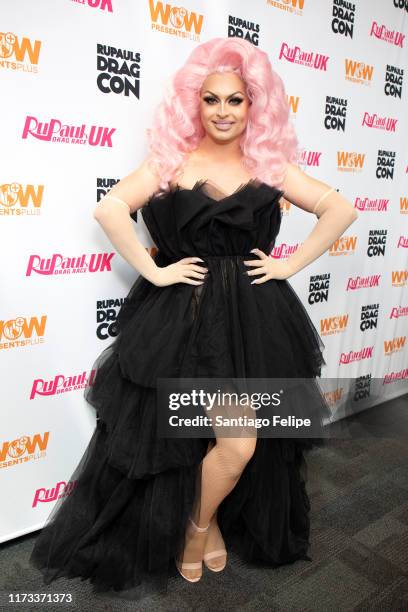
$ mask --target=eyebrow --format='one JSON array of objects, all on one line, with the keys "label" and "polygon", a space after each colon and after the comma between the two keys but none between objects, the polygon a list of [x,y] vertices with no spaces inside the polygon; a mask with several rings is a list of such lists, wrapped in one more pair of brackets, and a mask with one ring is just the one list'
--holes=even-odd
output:
[{"label": "eyebrow", "polygon": [[[243,92],[239,91],[237,91],[233,93],[226,97],[228,97],[228,98],[238,93],[244,95]],[[202,93],[207,93],[207,92],[211,94],[216,97],[220,97],[216,94],[215,94],[209,90],[207,90],[204,92]]]}]

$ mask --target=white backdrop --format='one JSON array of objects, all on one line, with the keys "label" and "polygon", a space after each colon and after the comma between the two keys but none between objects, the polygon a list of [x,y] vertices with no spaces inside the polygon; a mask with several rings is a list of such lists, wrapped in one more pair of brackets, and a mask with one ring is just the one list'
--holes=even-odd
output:
[{"label": "white backdrop", "polygon": [[[138,275],[114,250],[92,215],[97,202],[110,186],[138,166],[147,153],[145,133],[165,83],[197,44],[216,36],[243,36],[267,52],[274,68],[283,78],[303,153],[298,161],[304,171],[336,187],[360,210],[359,218],[328,252],[289,281],[305,304],[326,346],[323,377],[334,420],[407,392],[408,169],[407,120],[408,56],[406,44],[408,0],[268,0],[189,0],[182,8],[154,0],[19,0],[2,0],[0,56],[3,111],[1,115],[2,158],[0,183],[1,271],[0,349],[2,388],[0,446],[0,479],[2,500],[0,542],[40,528],[58,496],[70,493],[65,486],[87,445],[95,424],[95,413],[82,397],[96,357],[114,338],[116,310]],[[312,229],[317,219],[283,200],[284,217],[273,257],[288,257]],[[155,249],[140,217],[134,229],[146,248]]]}]

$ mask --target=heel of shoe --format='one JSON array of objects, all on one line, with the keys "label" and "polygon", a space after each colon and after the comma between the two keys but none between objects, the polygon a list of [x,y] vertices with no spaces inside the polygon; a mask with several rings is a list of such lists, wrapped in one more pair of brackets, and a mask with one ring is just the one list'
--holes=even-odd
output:
[{"label": "heel of shoe", "polygon": [[[202,569],[202,561],[198,562],[188,562],[184,563],[184,562],[180,565],[176,558],[174,559],[177,569],[181,576],[186,580],[190,582],[197,582],[201,579],[202,575],[201,575],[196,578],[189,578],[183,574],[182,570],[189,570]],[[200,527],[195,524],[193,520],[189,516],[189,520],[192,526],[195,531],[200,533],[204,533],[208,532],[211,523],[206,527]]]}]

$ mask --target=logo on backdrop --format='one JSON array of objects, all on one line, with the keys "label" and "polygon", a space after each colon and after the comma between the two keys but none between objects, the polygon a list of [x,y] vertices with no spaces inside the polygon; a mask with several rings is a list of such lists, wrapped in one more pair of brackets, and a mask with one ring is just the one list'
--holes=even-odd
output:
[{"label": "logo on backdrop", "polygon": [[376,287],[379,287],[380,283],[381,275],[379,274],[363,277],[358,276],[353,278],[354,277],[349,277],[347,282],[346,291],[352,290],[351,291]]},{"label": "logo on backdrop", "polygon": [[403,69],[387,64],[386,68],[385,79],[384,91],[386,95],[401,99],[402,95],[402,91],[404,71]]},{"label": "logo on backdrop", "polygon": [[391,283],[393,287],[402,287],[408,285],[408,270],[393,270],[391,273]]},{"label": "logo on backdrop", "polygon": [[290,109],[290,111],[295,118],[296,118],[299,107],[300,99],[300,97],[291,95],[291,96],[286,95],[286,99]]},{"label": "logo on backdrop", "polygon": [[291,47],[286,43],[282,43],[278,59],[284,58],[289,62],[298,64],[321,71],[327,71],[327,63],[330,57],[314,51],[303,51],[298,45]]},{"label": "logo on backdrop", "polygon": [[250,42],[255,46],[259,46],[259,35],[260,27],[258,23],[251,22],[240,18],[229,15],[228,18],[228,37],[236,37],[241,38]]},{"label": "logo on backdrop", "polygon": [[350,388],[350,397],[352,401],[357,402],[364,399],[370,397],[371,388],[371,384],[372,374],[367,374],[365,375],[356,377],[354,380],[354,391]]},{"label": "logo on backdrop", "polygon": [[406,341],[406,336],[399,336],[401,337],[396,337],[389,340],[384,340],[384,356],[389,356],[395,353],[400,352],[404,349]]},{"label": "logo on backdrop", "polygon": [[43,379],[35,379],[33,382],[29,398],[30,400],[34,399],[36,395],[45,396],[55,395],[85,388],[92,385],[96,374],[96,370],[92,369],[89,374],[85,371],[78,375],[71,376],[67,376],[60,374],[55,375],[53,379],[47,381]]},{"label": "logo on backdrop", "polygon": [[0,216],[21,216],[38,215],[41,213],[41,209],[44,185],[36,185],[28,184],[24,186],[20,183],[16,182],[0,184]]},{"label": "logo on backdrop", "polygon": [[112,93],[128,97],[130,94],[139,99],[140,97],[140,52],[135,52],[97,43],[97,69],[99,72],[97,78],[97,85],[100,91],[106,94]]},{"label": "logo on backdrop", "polygon": [[30,255],[25,276],[31,276],[32,272],[42,275],[54,275],[101,272],[111,272],[111,260],[115,254],[113,251],[112,253],[94,253],[90,255],[82,254],[84,255],[73,257],[65,257],[61,254],[57,253],[48,258],[44,258],[39,255]]},{"label": "logo on backdrop", "polygon": [[383,117],[379,116],[375,113],[371,114],[366,111],[363,116],[362,122],[361,126],[367,126],[371,128],[383,130],[389,132],[396,132],[396,126],[398,119],[389,117]]},{"label": "logo on backdrop", "polygon": [[36,316],[28,317],[23,317],[19,316],[14,319],[4,320],[0,320],[0,349],[7,349],[30,345],[40,344],[44,342],[45,327],[47,319],[47,315],[42,315],[40,319]]},{"label": "logo on backdrop", "polygon": [[390,312],[389,319],[399,319],[397,318],[408,316],[408,307],[403,307],[399,306],[397,307],[393,307]]},{"label": "logo on backdrop", "polygon": [[119,298],[115,299],[97,300],[96,305],[96,319],[97,323],[96,332],[96,336],[101,340],[105,340],[109,338],[116,337],[118,333],[116,322],[118,312],[125,300],[125,298]]},{"label": "logo on backdrop", "polygon": [[33,508],[37,506],[38,503],[44,503],[53,502],[59,499],[70,495],[76,486],[78,481],[74,480],[67,483],[64,481],[59,481],[55,486],[50,489],[40,488],[35,491],[34,498],[32,505]]},{"label": "logo on backdrop", "polygon": [[347,331],[349,317],[348,313],[326,318],[320,320],[320,332],[322,336],[326,336],[341,333]]},{"label": "logo on backdrop", "polygon": [[402,32],[399,32],[395,30],[389,30],[384,24],[380,25],[374,20],[371,27],[370,35],[378,39],[389,43],[401,48],[404,48],[405,36]]},{"label": "logo on backdrop", "polygon": [[283,10],[287,13],[290,13],[298,15],[302,15],[304,6],[304,0],[268,0],[267,5],[276,8]]},{"label": "logo on backdrop", "polygon": [[348,102],[347,99],[343,99],[331,96],[326,96],[325,112],[324,121],[324,127],[329,130],[341,131],[345,132],[345,127],[347,110],[347,106]]},{"label": "logo on backdrop", "polygon": [[345,58],[345,79],[354,83],[362,85],[371,85],[374,67],[365,63],[350,59]]},{"label": "logo on backdrop", "polygon": [[380,230],[369,230],[368,239],[368,244],[367,253],[368,257],[375,257],[384,256],[385,252],[387,237],[388,229],[382,229]]},{"label": "logo on backdrop", "polygon": [[381,179],[393,179],[394,175],[394,171],[396,155],[395,151],[378,150],[377,159],[376,178]]},{"label": "logo on backdrop", "polygon": [[43,458],[46,456],[46,450],[48,445],[49,433],[48,431],[42,435],[38,433],[31,436],[24,435],[12,441],[8,441],[0,442],[0,468],[7,468],[16,465]]},{"label": "logo on backdrop", "polygon": [[404,10],[407,12],[408,12],[408,0],[393,0],[394,7]]},{"label": "logo on backdrop", "polygon": [[343,0],[333,0],[332,14],[333,18],[331,24],[332,31],[336,34],[340,34],[346,37],[353,38],[354,23],[355,17],[355,10],[356,12],[355,4],[351,2],[346,2]]},{"label": "logo on backdrop", "polygon": [[0,32],[0,67],[12,70],[26,72],[38,73],[38,66],[41,47],[41,41],[19,36],[11,32]]},{"label": "logo on backdrop", "polygon": [[71,2],[76,2],[74,3],[90,6],[88,7],[98,9],[102,10],[105,10],[112,13],[113,11],[112,4],[112,0],[71,0]]},{"label": "logo on backdrop", "polygon": [[340,355],[339,361],[339,365],[346,365],[352,363],[356,361],[363,361],[369,359],[373,357],[374,346],[370,346],[354,351],[353,349],[347,353],[343,352]]},{"label": "logo on backdrop", "polygon": [[405,368],[397,372],[395,372],[387,373],[384,377],[383,384],[389,384],[394,383],[398,381],[403,380],[408,378],[408,368]]},{"label": "logo on backdrop", "polygon": [[398,240],[397,247],[398,248],[408,248],[408,237],[401,235]]},{"label": "logo on backdrop", "polygon": [[99,203],[101,199],[105,196],[112,187],[119,182],[120,179],[106,178],[97,178],[96,181],[97,190],[96,197],[97,202]]},{"label": "logo on backdrop", "polygon": [[355,202],[355,208],[360,211],[373,212],[388,212],[387,207],[388,209],[389,199],[383,199],[379,198],[371,199],[367,197],[364,198],[356,197]]},{"label": "logo on backdrop", "polygon": [[362,172],[365,159],[365,154],[355,152],[337,151],[337,170],[343,172]]},{"label": "logo on backdrop", "polygon": [[356,252],[357,242],[357,236],[355,235],[350,236],[342,235],[333,243],[329,250],[329,256],[333,256],[352,255]]},{"label": "logo on backdrop", "polygon": [[377,328],[379,308],[379,303],[368,305],[361,305],[361,312],[360,329],[362,332],[373,329]]},{"label": "logo on backdrop", "polygon": [[192,11],[188,11],[183,7],[173,6],[167,2],[165,5],[160,1],[156,2],[149,0],[150,17],[152,22],[151,27],[152,30],[163,32],[184,39],[199,41],[203,22],[203,15]]},{"label": "logo on backdrop", "polygon": [[270,254],[272,258],[279,259],[283,259],[287,258],[291,255],[298,249],[299,243],[292,245],[285,243],[281,243],[279,246],[275,246],[272,250]]},{"label": "logo on backdrop", "polygon": [[304,166],[309,167],[320,167],[320,158],[323,152],[313,151],[308,151],[304,149],[298,149],[297,159],[297,163]]},{"label": "logo on backdrop", "polygon": [[86,130],[86,124],[76,125],[63,124],[60,120],[54,118],[47,122],[39,121],[35,116],[27,116],[25,122],[22,134],[22,139],[26,139],[30,136],[39,140],[47,142],[60,142],[68,144],[75,144],[105,147],[113,147],[112,138],[113,134],[117,129],[93,125],[89,129],[89,134]]},{"label": "logo on backdrop", "polygon": [[308,304],[311,305],[318,303],[327,302],[329,297],[330,279],[330,273],[325,273],[327,274],[322,274],[310,276],[309,285]]}]

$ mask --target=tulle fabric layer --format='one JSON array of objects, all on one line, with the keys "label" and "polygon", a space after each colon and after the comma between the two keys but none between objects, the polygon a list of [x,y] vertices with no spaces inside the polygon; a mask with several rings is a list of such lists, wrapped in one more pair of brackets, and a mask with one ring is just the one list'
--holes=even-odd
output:
[{"label": "tulle fabric layer", "polygon": [[[177,575],[173,557],[181,554],[188,517],[200,490],[201,465],[207,449],[208,438],[168,439],[157,437],[156,376],[193,376],[217,377],[234,376],[317,376],[323,362],[322,343],[299,299],[287,281],[276,281],[251,287],[240,256],[207,258],[212,279],[200,288],[181,284],[159,289],[140,277],[131,289],[118,317],[118,337],[94,362],[97,373],[93,386],[86,389],[85,398],[96,409],[97,425],[86,451],[70,480],[77,482],[71,494],[57,502],[36,542],[30,561],[43,573],[46,584],[61,576],[89,578],[96,591],[136,600],[152,593],[167,593],[169,577]],[[232,492],[222,502],[218,511],[218,520],[228,548],[235,551],[244,561],[275,566],[301,559],[309,559],[309,502],[306,490],[306,464],[302,452],[317,441],[259,438],[253,455]]]}]

